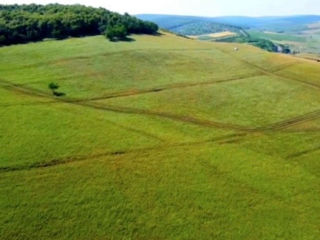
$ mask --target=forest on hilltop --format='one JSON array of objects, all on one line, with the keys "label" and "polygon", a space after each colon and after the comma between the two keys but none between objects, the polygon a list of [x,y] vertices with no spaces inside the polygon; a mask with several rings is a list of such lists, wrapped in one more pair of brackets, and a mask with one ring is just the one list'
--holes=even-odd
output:
[{"label": "forest on hilltop", "polygon": [[101,8],[96,8],[79,5],[63,5],[57,4],[41,5],[31,4],[29,5],[0,5],[0,46],[21,43],[26,43],[32,41],[38,41],[49,38],[63,39],[69,37],[77,37],[103,34],[109,29],[120,26],[125,28],[127,34],[155,34],[158,30],[158,26],[151,22],[141,20],[126,13],[123,15]]}]

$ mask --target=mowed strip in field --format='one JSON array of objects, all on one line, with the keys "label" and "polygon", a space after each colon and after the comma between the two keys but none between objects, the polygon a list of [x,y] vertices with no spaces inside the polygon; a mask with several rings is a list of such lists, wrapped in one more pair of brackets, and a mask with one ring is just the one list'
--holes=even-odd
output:
[{"label": "mowed strip in field", "polygon": [[[320,148],[320,67],[318,63],[282,55],[268,53],[251,46],[232,44],[201,42],[177,37],[169,33],[159,36],[135,36],[132,42],[110,43],[100,36],[13,46],[0,49],[0,239],[269,239],[316,239],[320,232],[319,158]],[[67,96],[55,98],[47,87],[50,82],[56,82]],[[237,46],[239,51],[232,51]]]}]

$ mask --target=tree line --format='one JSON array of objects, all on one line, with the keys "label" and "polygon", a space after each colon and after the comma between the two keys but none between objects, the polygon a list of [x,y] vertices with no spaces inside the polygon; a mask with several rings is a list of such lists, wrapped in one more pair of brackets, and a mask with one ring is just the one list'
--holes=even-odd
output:
[{"label": "tree line", "polygon": [[155,34],[158,30],[158,26],[151,22],[141,20],[128,14],[123,15],[109,11],[103,8],[96,8],[79,5],[64,5],[56,4],[42,5],[30,4],[28,5],[0,5],[0,45],[7,45],[21,43],[26,43],[32,41],[38,41],[49,38],[63,39],[69,37],[89,36],[103,34],[111,40],[121,39],[132,33],[139,34]]},{"label": "tree line", "polygon": [[235,36],[219,39],[215,41],[222,42],[230,42],[243,43],[247,43],[265,50],[271,52],[279,52],[287,54],[291,53],[289,46],[281,44],[277,44],[273,42],[270,40],[261,38],[253,37],[250,34],[246,33],[243,29],[243,32],[247,35],[243,34],[238,36]]}]

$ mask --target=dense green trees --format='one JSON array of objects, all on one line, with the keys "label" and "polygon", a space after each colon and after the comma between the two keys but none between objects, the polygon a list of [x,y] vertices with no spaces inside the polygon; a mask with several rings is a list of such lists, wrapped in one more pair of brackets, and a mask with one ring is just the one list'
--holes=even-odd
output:
[{"label": "dense green trees", "polygon": [[155,34],[158,30],[158,26],[153,23],[140,20],[127,14],[121,15],[102,8],[97,8],[87,7],[80,5],[62,5],[58,4],[42,5],[31,4],[29,5],[0,5],[0,45],[6,45],[18,43],[22,43],[41,40],[45,38],[53,38],[62,39],[70,36],[75,37],[103,34],[109,32],[109,28],[119,32],[119,27],[126,30],[126,34],[136,33],[137,34]]},{"label": "dense green trees", "polygon": [[246,36],[242,35],[240,36],[230,37],[216,40],[216,41],[221,42],[230,42],[243,43],[247,43],[260,48],[266,50],[270,52],[278,52],[278,47],[276,44],[269,40],[265,39],[252,37],[250,35]]},{"label": "dense green trees", "polygon": [[127,38],[128,32],[126,26],[122,24],[118,25],[116,25],[107,27],[106,32],[105,30],[105,35],[108,39],[112,41],[117,40],[123,40]]}]

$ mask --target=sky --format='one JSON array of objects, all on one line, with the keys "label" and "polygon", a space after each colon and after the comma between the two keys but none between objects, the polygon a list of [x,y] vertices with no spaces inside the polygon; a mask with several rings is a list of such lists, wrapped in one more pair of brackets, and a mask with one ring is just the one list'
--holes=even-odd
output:
[{"label": "sky", "polygon": [[30,0],[0,0],[0,4],[12,4],[33,3],[44,4],[56,2],[64,4],[73,4],[77,3],[89,6],[99,7],[103,7],[109,10],[122,13],[127,12],[131,14],[149,13],[170,14],[184,15],[205,16],[275,16],[309,14],[313,14],[320,15],[320,0],[156,0],[158,1],[150,0]]}]

